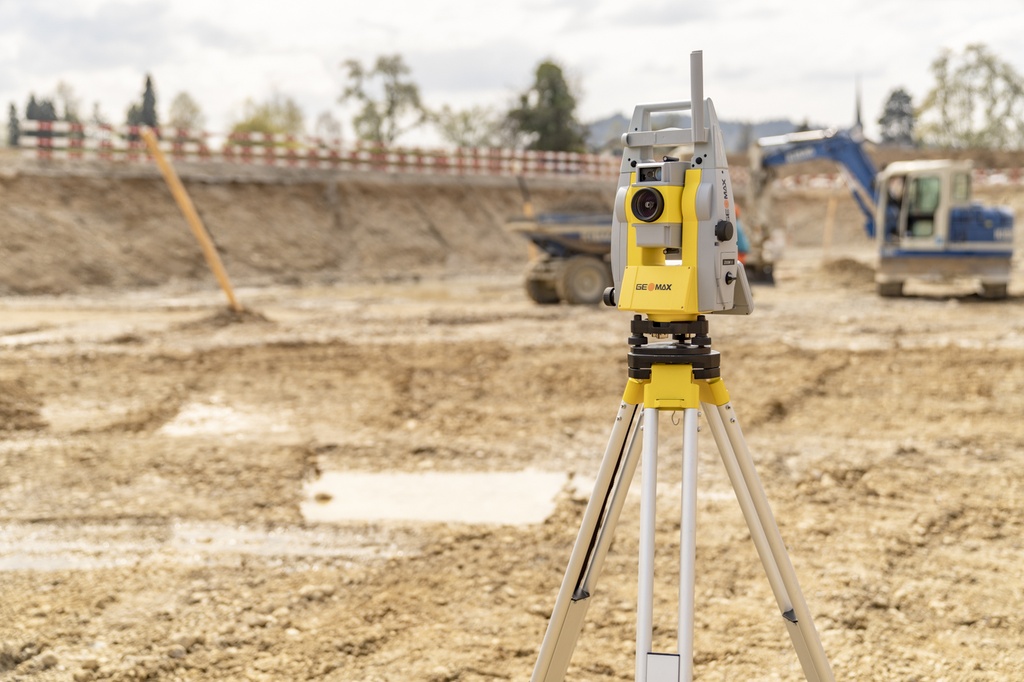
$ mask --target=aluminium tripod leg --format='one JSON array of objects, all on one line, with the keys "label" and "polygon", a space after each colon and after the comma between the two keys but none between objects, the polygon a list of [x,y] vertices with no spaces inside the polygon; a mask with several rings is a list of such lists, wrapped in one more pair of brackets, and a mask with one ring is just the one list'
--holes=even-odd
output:
[{"label": "aluminium tripod leg", "polygon": [[641,519],[638,575],[637,637],[635,679],[639,682],[654,682],[664,680],[675,682],[690,682],[692,678],[696,536],[697,460],[698,410],[694,408],[683,408],[682,481],[680,531],[680,555],[677,645],[678,655],[653,652],[653,628],[657,477],[658,418],[659,410],[655,408],[645,408],[642,458]]},{"label": "aluminium tripod leg", "polygon": [[686,408],[683,412],[683,437],[680,544],[680,574],[678,608],[679,612],[678,647],[680,658],[680,682],[691,682],[693,675],[693,653],[696,563],[696,529],[698,461],[697,442],[699,410]]},{"label": "aluminium tripod leg", "polygon": [[532,682],[559,682],[563,680],[579,635],[588,606],[590,597],[613,537],[615,528],[637,465],[637,452],[636,443],[641,417],[640,406],[623,401],[620,405],[595,483],[593,492],[587,506],[540,650],[531,679]]},{"label": "aluminium tripod leg", "polygon": [[639,682],[647,680],[648,654],[652,653],[653,627],[656,509],[659,412],[654,408],[645,408],[643,423],[640,514],[638,573],[638,596],[636,618],[636,640],[635,679]]},{"label": "aluminium tripod leg", "polygon": [[702,402],[702,406],[758,553],[781,611],[806,679],[810,682],[833,682],[834,676],[800,588],[790,559],[754,465],[723,383],[719,382],[710,390],[715,398],[714,402]]}]

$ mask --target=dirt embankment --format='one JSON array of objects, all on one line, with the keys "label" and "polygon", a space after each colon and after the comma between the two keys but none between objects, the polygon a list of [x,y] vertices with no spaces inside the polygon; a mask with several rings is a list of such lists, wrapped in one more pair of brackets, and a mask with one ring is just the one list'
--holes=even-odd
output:
[{"label": "dirt embankment", "polygon": [[[233,281],[299,283],[309,278],[384,278],[413,274],[515,270],[526,260],[527,244],[504,229],[505,221],[522,213],[523,197],[515,178],[471,178],[249,169],[206,165],[180,171],[195,206],[214,239]],[[50,167],[25,164],[0,173],[0,262],[0,294],[62,294],[93,287],[131,288],[210,278],[201,254],[164,182],[153,169],[102,169],[86,166]],[[537,210],[610,210],[613,188],[607,183],[565,179],[529,181],[530,198]]]},{"label": "dirt embankment", "polygon": [[[528,259],[525,240],[504,229],[508,220],[523,213],[523,194],[516,178],[436,176],[278,169],[222,164],[182,164],[178,170],[235,284],[289,284],[470,273],[516,273]],[[65,294],[97,288],[134,288],[213,281],[200,251],[157,170],[145,167],[0,160],[0,294]],[[782,230],[790,246],[869,245],[863,230],[864,218],[845,188],[774,188],[767,213],[772,228]],[[561,178],[528,180],[527,189],[536,212],[611,212],[614,182]],[[1024,194],[1017,185],[978,187],[975,195],[983,203],[1008,205],[1024,217]],[[745,197],[744,173],[736,173],[736,196]],[[829,227],[829,201],[835,199],[834,219]]]}]

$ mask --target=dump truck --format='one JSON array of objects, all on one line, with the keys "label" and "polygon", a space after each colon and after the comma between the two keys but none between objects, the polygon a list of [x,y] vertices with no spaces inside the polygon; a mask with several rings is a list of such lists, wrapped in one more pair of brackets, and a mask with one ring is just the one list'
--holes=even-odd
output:
[{"label": "dump truck", "polygon": [[[612,213],[575,212],[534,214],[525,184],[521,182],[520,187],[524,197],[523,215],[507,222],[506,229],[528,240],[530,255],[524,278],[525,289],[529,297],[539,304],[552,304],[562,302],[587,305],[601,302],[604,290],[612,285],[611,258]],[[781,250],[763,240],[752,242],[745,231],[737,210],[737,224],[740,259],[744,264],[748,278],[753,283],[773,283],[773,266]]]}]

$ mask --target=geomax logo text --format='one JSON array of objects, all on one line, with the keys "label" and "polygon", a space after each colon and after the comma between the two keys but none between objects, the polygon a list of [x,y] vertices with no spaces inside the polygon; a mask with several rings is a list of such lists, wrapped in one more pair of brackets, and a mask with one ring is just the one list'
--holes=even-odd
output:
[{"label": "geomax logo text", "polygon": [[670,291],[672,287],[672,283],[651,283],[647,284],[636,284],[636,290],[641,291]]}]

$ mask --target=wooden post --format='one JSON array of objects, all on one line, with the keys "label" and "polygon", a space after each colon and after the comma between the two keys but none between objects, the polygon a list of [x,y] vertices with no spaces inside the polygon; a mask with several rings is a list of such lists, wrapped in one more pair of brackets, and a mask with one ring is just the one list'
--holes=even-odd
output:
[{"label": "wooden post", "polygon": [[148,127],[142,127],[141,134],[187,222],[197,240],[210,268],[228,299],[231,309],[236,312],[242,312],[243,308],[237,300],[225,269],[214,244],[203,224],[188,194],[175,170],[160,149],[155,133]]},{"label": "wooden post", "polygon": [[828,201],[823,236],[823,261],[826,263],[831,260],[831,250],[838,200],[834,191],[830,196]]}]

